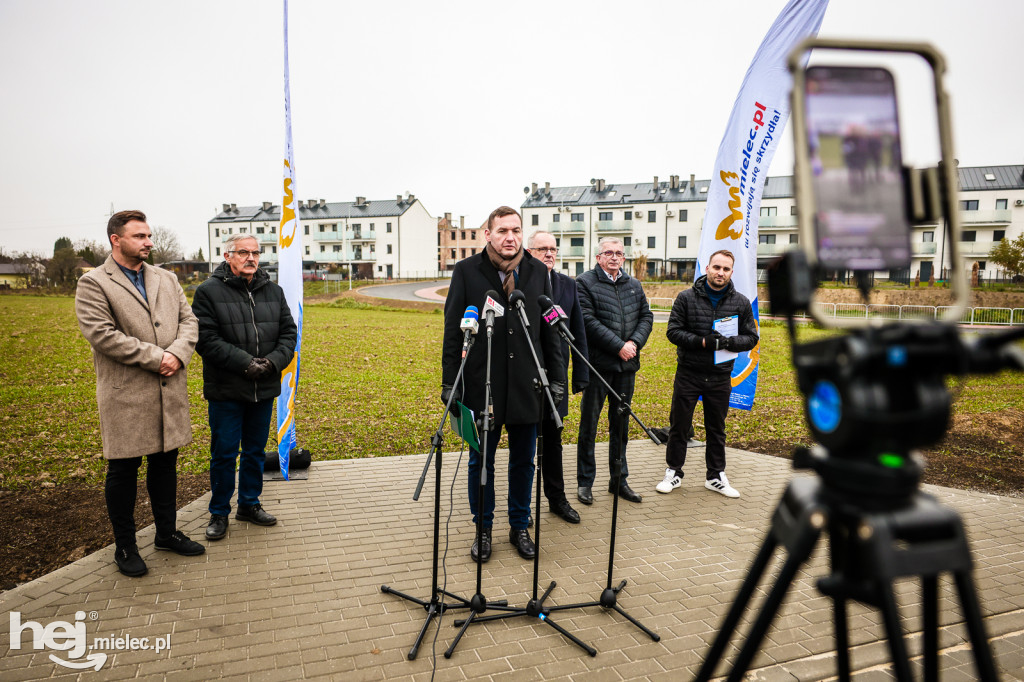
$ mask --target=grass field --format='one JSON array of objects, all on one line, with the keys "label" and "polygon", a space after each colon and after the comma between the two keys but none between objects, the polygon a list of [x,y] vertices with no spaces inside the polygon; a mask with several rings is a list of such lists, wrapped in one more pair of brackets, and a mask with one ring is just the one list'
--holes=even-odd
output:
[{"label": "grass field", "polygon": [[[303,364],[297,400],[297,430],[300,443],[318,460],[425,453],[442,410],[439,398],[442,315],[435,313],[388,311],[348,303],[344,305],[308,305],[305,309]],[[72,297],[0,296],[0,422],[5,437],[0,441],[0,488],[11,490],[76,483],[91,485],[101,482],[104,470],[90,349],[76,327]],[[795,442],[810,442],[790,362],[789,343],[782,325],[766,324],[762,330],[761,361],[757,402],[751,412],[732,410],[728,422],[728,445],[784,456]],[[1024,407],[1021,375],[1007,374],[973,378],[958,387],[956,431],[980,436],[962,447],[995,464],[978,474],[976,484],[984,488],[991,477],[1002,483],[993,489],[1021,492],[1024,487],[998,472],[1003,468],[1021,470],[1020,428]],[[663,325],[658,325],[642,355],[642,369],[638,376],[633,408],[650,427],[667,426],[676,349],[665,338]],[[188,371],[194,441],[180,452],[181,469],[197,473],[207,470],[209,435],[205,402],[202,397],[201,358],[194,356]],[[576,442],[579,395],[572,397],[564,441]],[[1006,440],[993,430],[993,418],[1005,422]],[[942,444],[931,452],[932,461],[945,455]],[[447,437],[447,449],[458,447],[453,436]],[[801,340],[823,333],[806,330]],[[633,424],[631,438],[644,436]],[[702,437],[698,407],[698,438]],[[598,434],[608,438],[604,424]]]}]

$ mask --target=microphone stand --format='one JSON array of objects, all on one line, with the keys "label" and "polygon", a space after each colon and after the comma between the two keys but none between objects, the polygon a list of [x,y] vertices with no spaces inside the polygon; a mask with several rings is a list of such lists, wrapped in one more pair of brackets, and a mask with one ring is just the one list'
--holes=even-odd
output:
[{"label": "microphone stand", "polygon": [[[542,367],[529,336],[529,323],[521,302],[516,307],[521,327],[526,339],[539,379],[534,379],[534,384],[543,394],[539,409],[536,452],[537,451],[535,507],[535,521],[536,551],[533,563],[533,572],[532,597],[524,608],[512,609],[502,609],[507,612],[476,618],[477,622],[488,621],[521,616],[539,619],[556,630],[593,657],[598,651],[585,643],[549,618],[550,611],[563,607],[544,608],[544,602],[557,584],[553,579],[543,594],[538,600],[539,564],[541,549],[541,505],[543,464],[543,429],[539,428],[545,411],[545,398],[557,426],[561,429],[562,423],[557,411],[557,407],[550,390],[550,385],[546,373]],[[464,623],[463,629],[468,626],[476,614],[472,614],[464,621],[455,620],[455,626]]]},{"label": "microphone stand", "polygon": [[[418,501],[429,469],[430,463],[436,452],[433,545],[432,584],[430,601],[427,601],[404,593],[385,585],[381,585],[381,591],[386,594],[391,594],[424,607],[427,613],[425,621],[420,631],[407,655],[408,660],[414,660],[418,653],[419,648],[433,619],[438,618],[446,611],[456,609],[472,608],[472,602],[460,596],[439,588],[438,581],[439,540],[440,536],[440,504],[442,489],[442,454],[443,428],[455,399],[454,387],[460,385],[469,352],[476,338],[471,336],[468,342],[467,351],[463,357],[441,420],[431,440],[432,447],[427,459],[413,497],[413,501]],[[493,602],[495,606],[506,606],[508,601]],[[446,596],[458,603],[451,603],[444,601]]]},{"label": "microphone stand", "polygon": [[491,369],[493,325],[493,312],[486,313],[487,359],[485,367],[485,408],[482,416],[481,463],[480,475],[478,483],[478,495],[476,533],[476,542],[479,551],[476,569],[476,592],[469,602],[470,614],[464,621],[455,621],[454,625],[462,627],[444,654],[445,658],[451,658],[455,649],[468,627],[490,606],[498,610],[512,610],[507,605],[507,600],[488,602],[482,593],[483,511],[485,504],[488,447],[492,416]]},{"label": "microphone stand", "polygon": [[[618,593],[626,586],[627,580],[623,579],[617,586],[612,587],[614,566],[617,518],[619,499],[618,491],[621,483],[621,461],[615,461],[616,478],[614,489],[609,553],[607,583],[598,600],[590,602],[552,607],[550,611],[600,606],[606,609],[613,609],[645,633],[655,642],[660,641],[660,636],[646,627],[630,615],[617,604]],[[639,418],[633,411],[625,396],[617,394],[583,354],[579,352],[570,339],[570,335],[564,327],[564,323],[551,325],[557,330],[577,359],[581,359],[589,369],[592,377],[597,377],[607,390],[610,398],[614,397],[619,403],[617,411],[620,416],[626,414],[633,419],[656,445],[661,445],[660,440]],[[629,425],[627,419],[624,428]]]}]

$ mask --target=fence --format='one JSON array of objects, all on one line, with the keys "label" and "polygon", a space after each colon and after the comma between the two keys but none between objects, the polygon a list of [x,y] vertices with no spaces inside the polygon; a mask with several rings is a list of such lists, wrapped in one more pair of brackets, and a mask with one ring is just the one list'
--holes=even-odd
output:
[{"label": "fence", "polygon": [[[867,304],[814,302],[815,312],[824,317],[898,320],[915,319],[939,319],[950,307],[944,306]],[[977,307],[965,309],[960,321],[963,325],[1024,325],[1024,308],[998,308]],[[759,299],[759,314],[764,315],[769,314],[771,302]],[[797,317],[808,318],[808,314]]]}]

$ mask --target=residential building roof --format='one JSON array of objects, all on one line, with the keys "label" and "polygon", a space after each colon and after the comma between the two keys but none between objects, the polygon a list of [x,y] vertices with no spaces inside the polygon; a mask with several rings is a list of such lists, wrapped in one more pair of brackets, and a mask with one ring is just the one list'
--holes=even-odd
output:
[{"label": "residential building roof", "polygon": [[[317,203],[311,207],[304,203],[299,206],[299,220],[317,220],[375,218],[403,215],[417,200],[414,196],[406,200],[391,199],[379,200],[368,200],[361,204],[354,202],[331,202]],[[280,222],[280,205],[271,205],[267,208],[265,204],[261,206],[231,206],[226,210],[220,212],[209,222],[214,223],[246,222]]]}]

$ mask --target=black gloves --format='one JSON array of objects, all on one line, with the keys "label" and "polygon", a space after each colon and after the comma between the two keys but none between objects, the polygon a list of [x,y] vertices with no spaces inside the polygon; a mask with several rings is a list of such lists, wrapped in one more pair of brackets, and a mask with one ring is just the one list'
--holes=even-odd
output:
[{"label": "black gloves", "polygon": [[253,357],[244,372],[245,377],[253,380],[274,375],[276,373],[276,369],[268,358],[261,358]]},{"label": "black gloves", "polygon": [[565,395],[566,387],[564,382],[551,382],[549,386],[553,400],[556,405],[560,404]]},{"label": "black gloves", "polygon": [[703,341],[702,345],[705,350],[711,351],[724,350],[726,345],[726,338],[716,331],[714,331],[703,337]]},{"label": "black gloves", "polygon": [[[461,390],[459,388],[448,385],[442,385],[441,400],[446,406],[454,391],[454,400],[461,400],[462,394]],[[457,408],[453,401],[452,406],[452,410],[457,412]]]}]

